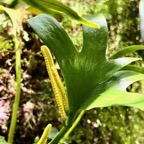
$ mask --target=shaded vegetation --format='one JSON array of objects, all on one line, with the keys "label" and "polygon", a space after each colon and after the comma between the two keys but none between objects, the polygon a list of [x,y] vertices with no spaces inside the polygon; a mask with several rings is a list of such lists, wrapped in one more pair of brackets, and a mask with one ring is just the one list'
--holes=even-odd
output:
[{"label": "shaded vegetation", "polygon": [[[15,144],[29,144],[33,143],[36,136],[41,136],[43,130],[47,123],[51,123],[58,129],[60,128],[62,123],[58,113],[50,83],[45,67],[44,61],[40,51],[40,47],[42,43],[28,26],[25,21],[27,19],[32,16],[24,13],[22,22],[23,26],[21,32],[22,58],[22,80],[21,89],[22,91],[16,130],[15,137]],[[77,144],[81,143],[88,144],[96,143],[99,144],[109,144],[113,143],[124,144],[133,144],[137,143],[142,144],[144,140],[143,128],[144,112],[140,110],[126,107],[111,107],[109,108],[99,108],[86,112],[83,118],[71,135],[66,141],[68,143]],[[110,1],[106,0],[79,0],[76,2],[72,0],[65,0],[64,2],[73,9],[82,14],[93,14],[97,12],[103,12],[107,19],[109,26],[109,45],[110,49],[108,56],[121,47],[133,44],[141,44],[140,32],[139,27],[138,0],[133,1],[125,0],[127,1],[117,0]],[[7,137],[10,120],[11,108],[15,93],[15,68],[14,70],[15,58],[13,44],[13,38],[11,34],[11,22],[6,14],[1,12],[0,15],[1,22],[0,23],[0,91],[0,135]],[[82,40],[81,25],[67,17],[65,17],[61,20],[63,25],[70,34],[73,41],[78,49],[82,46],[81,41]],[[137,91],[143,94],[144,88],[141,82],[133,84],[129,89],[131,91]],[[130,54],[136,57],[143,57],[143,53],[141,52]],[[139,65],[143,65],[143,63],[138,63]]]}]

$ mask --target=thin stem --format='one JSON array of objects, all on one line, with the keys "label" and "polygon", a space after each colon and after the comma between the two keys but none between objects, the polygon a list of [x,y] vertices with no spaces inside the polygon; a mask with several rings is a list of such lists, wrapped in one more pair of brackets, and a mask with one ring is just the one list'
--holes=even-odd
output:
[{"label": "thin stem", "polygon": [[73,124],[71,128],[70,126],[70,128],[63,137],[60,141],[61,144],[70,134],[74,129],[81,119],[85,111],[84,110],[80,112],[80,113]]},{"label": "thin stem", "polygon": [[17,115],[18,108],[20,99],[20,95],[21,83],[21,62],[20,64],[21,56],[20,52],[21,50],[19,49],[17,50],[16,51],[16,85],[17,83],[16,88],[16,94],[14,99],[14,103],[12,109],[12,116],[11,121],[10,128],[8,136],[8,144],[12,144],[13,142],[15,129],[16,125]]},{"label": "thin stem", "polygon": [[68,127],[63,127],[60,131],[56,136],[49,144],[54,144],[61,143],[66,139],[76,126],[81,119],[85,111],[83,109],[83,112],[82,110],[76,119],[73,124],[70,128]]},{"label": "thin stem", "polygon": [[15,71],[16,69],[16,94],[14,99],[14,103],[12,109],[12,116],[10,124],[10,129],[8,135],[8,144],[13,144],[14,134],[16,125],[17,115],[18,108],[20,99],[21,87],[21,49],[19,49],[20,47],[20,39],[19,41],[20,35],[20,30],[19,26],[20,28],[21,16],[21,12],[19,10],[15,10],[0,6],[0,10],[1,9],[7,13],[12,23],[13,27],[14,44],[16,60]]}]

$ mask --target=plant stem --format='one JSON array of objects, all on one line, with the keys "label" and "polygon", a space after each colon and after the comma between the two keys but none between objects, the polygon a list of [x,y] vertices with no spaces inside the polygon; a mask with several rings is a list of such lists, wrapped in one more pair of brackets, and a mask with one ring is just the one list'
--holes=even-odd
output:
[{"label": "plant stem", "polygon": [[17,49],[16,52],[16,68],[15,66],[16,72],[16,94],[14,99],[14,103],[12,109],[12,116],[11,120],[9,133],[8,136],[8,144],[13,144],[14,134],[16,125],[17,115],[18,108],[20,99],[20,95],[21,83],[21,49]]},{"label": "plant stem", "polygon": [[82,111],[81,112],[76,119],[73,124],[70,128],[66,126],[62,128],[58,134],[56,136],[49,144],[55,144],[62,143],[68,136],[73,130],[76,126],[80,120],[84,113],[84,110]]},{"label": "plant stem", "polygon": [[80,113],[73,124],[71,128],[70,126],[70,128],[63,137],[60,141],[61,144],[65,139],[66,139],[76,126],[81,119],[85,111],[84,110],[80,112]]}]

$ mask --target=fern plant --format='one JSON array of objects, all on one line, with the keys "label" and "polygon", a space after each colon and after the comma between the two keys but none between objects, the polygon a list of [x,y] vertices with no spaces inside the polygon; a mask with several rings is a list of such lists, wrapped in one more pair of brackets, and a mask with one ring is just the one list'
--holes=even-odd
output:
[{"label": "fern plant", "polygon": [[[142,94],[134,93],[127,92],[126,90],[129,85],[137,81],[144,79],[144,74],[140,73],[139,69],[142,73],[143,68],[127,67],[131,63],[140,60],[139,58],[123,57],[118,57],[127,53],[144,48],[143,46],[136,46],[128,47],[123,49],[119,52],[115,54],[109,59],[106,58],[107,42],[107,35],[108,33],[106,21],[102,14],[98,14],[93,16],[87,17],[87,19],[99,24],[100,28],[98,29],[86,26],[83,26],[83,45],[82,49],[78,51],[74,46],[72,42],[62,26],[53,17],[43,14],[42,14],[28,20],[28,23],[42,40],[46,46],[42,46],[42,53],[43,53],[48,71],[52,84],[55,95],[59,97],[60,101],[59,99],[57,102],[59,106],[59,110],[64,121],[64,126],[56,137],[49,143],[53,144],[58,143],[67,132],[72,128],[74,123],[78,116],[86,110],[99,107],[105,107],[118,105],[125,106],[135,107],[144,110],[144,97]],[[64,88],[59,87],[59,79],[54,66],[50,52],[54,55],[58,62],[63,75],[66,87],[66,91],[68,104],[68,109],[69,110],[65,109],[66,100],[63,99],[63,92]]]},{"label": "fern plant", "polygon": [[[12,116],[9,133],[8,136],[8,143],[13,143],[14,139],[14,135],[16,124],[18,107],[19,105],[21,90],[21,55],[20,42],[18,36],[20,35],[20,31],[21,21],[22,15],[24,11],[28,14],[32,14],[47,13],[53,15],[53,16],[62,15],[63,12],[81,23],[94,27],[99,27],[98,25],[90,22],[80,16],[74,11],[60,2],[56,0],[50,1],[52,0],[41,0],[43,1],[35,0],[23,0],[30,6],[27,8],[22,10],[22,8],[18,9],[14,10],[16,9],[7,8],[1,5],[0,6],[0,11],[5,12],[8,16],[9,17],[13,27],[14,45],[16,57],[16,81],[17,85],[16,90],[16,94],[12,110]],[[4,40],[6,39],[0,39],[0,43],[3,44],[1,49],[3,50],[4,44]],[[17,1],[14,1],[13,5],[17,4]],[[15,17],[15,14],[17,14],[17,17]]]},{"label": "fern plant", "polygon": [[[138,58],[134,58],[120,57],[127,53],[144,48],[143,46],[133,46],[125,48],[118,52],[108,59],[106,58],[107,42],[107,27],[105,18],[100,14],[94,16],[82,18],[76,13],[72,10],[56,0],[50,1],[52,0],[23,0],[31,6],[25,11],[36,14],[43,13],[47,13],[53,15],[61,14],[66,13],[71,17],[77,20],[81,23],[88,25],[83,27],[83,48],[79,51],[75,49],[74,45],[67,34],[62,26],[52,17],[44,14],[37,16],[27,21],[29,24],[44,42],[46,46],[42,46],[41,50],[44,56],[47,68],[52,84],[56,99],[63,122],[63,127],[53,140],[49,143],[54,144],[62,141],[66,138],[76,125],[82,116],[85,110],[100,107],[104,107],[116,105],[135,107],[144,110],[144,97],[142,94],[126,92],[126,88],[135,81],[144,80],[143,68],[134,66],[129,64],[135,61],[141,60]],[[16,62],[17,84],[17,93],[15,99],[15,104],[13,107],[13,114],[12,118],[11,127],[9,134],[8,142],[13,144],[13,139],[16,122],[16,118],[20,95],[20,81],[21,77],[20,60],[20,55],[19,42],[17,36],[19,33],[19,29],[18,25],[19,21],[15,16],[16,11],[0,6],[0,10],[5,11],[9,16],[13,24],[14,28],[15,47],[16,55]],[[56,70],[52,59],[51,52],[53,53],[57,60],[59,64],[65,81],[66,89],[64,87],[61,82],[60,78]],[[46,143],[47,136],[51,129],[51,125],[49,123],[38,143],[39,144]],[[20,11],[17,12],[20,14]]]}]

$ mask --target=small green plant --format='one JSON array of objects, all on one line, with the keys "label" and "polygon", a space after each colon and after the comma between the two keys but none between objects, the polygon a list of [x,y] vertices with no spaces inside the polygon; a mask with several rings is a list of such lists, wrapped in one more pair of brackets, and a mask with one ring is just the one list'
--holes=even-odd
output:
[{"label": "small green plant", "polygon": [[[20,21],[21,15],[20,11],[18,11],[4,7],[0,5],[0,9],[1,11],[5,11],[10,18],[10,19],[12,22],[13,27],[14,47],[16,49],[14,49],[16,57],[15,63],[16,63],[15,67],[16,73],[16,85],[17,83],[16,89],[16,93],[13,106],[12,111],[12,116],[11,121],[10,128],[8,136],[8,142],[9,144],[13,143],[14,134],[16,123],[17,117],[17,113],[20,99],[21,87],[21,53],[20,42],[18,38],[20,34]],[[15,17],[15,14],[17,14],[17,17]]]},{"label": "small green plant", "polygon": [[[56,136],[49,144],[55,144],[63,141],[68,134],[73,129],[77,122],[77,118],[86,110],[99,107],[105,107],[118,105],[125,106],[135,107],[144,110],[144,95],[136,93],[131,93],[126,91],[127,87],[133,83],[140,80],[144,80],[144,74],[139,72],[143,72],[143,68],[139,67],[139,68],[133,66],[129,67],[129,63],[140,60],[139,58],[121,57],[123,55],[130,52],[144,48],[143,46],[135,46],[127,47],[118,52],[112,56],[108,59],[106,56],[107,44],[107,36],[108,32],[105,18],[100,14],[94,15],[96,16],[87,17],[87,19],[99,24],[100,28],[98,29],[86,26],[83,26],[83,45],[82,49],[78,51],[74,46],[72,42],[62,26],[53,18],[53,17],[43,14],[42,14],[28,20],[29,24],[42,40],[46,44],[42,48],[42,52],[44,56],[47,68],[51,81],[55,95],[60,98],[57,102],[59,109],[59,110],[64,121],[64,126]],[[66,110],[64,104],[67,103],[63,98],[63,93],[62,91],[64,88],[59,87],[59,79],[57,74],[55,74],[55,70],[51,55],[48,49],[49,48],[54,55],[58,62],[62,72],[64,79],[66,87],[67,98],[69,110]]]}]

